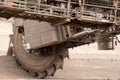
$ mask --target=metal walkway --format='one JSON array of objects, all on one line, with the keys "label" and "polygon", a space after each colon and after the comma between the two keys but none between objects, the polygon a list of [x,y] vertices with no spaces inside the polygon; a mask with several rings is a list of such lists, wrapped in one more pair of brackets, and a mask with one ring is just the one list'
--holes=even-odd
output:
[{"label": "metal walkway", "polygon": [[[118,17],[116,18],[117,15],[113,14],[111,16],[109,12],[107,13],[100,13],[96,11],[92,10],[92,11],[84,9],[87,7],[93,7],[98,8],[111,10],[115,12],[116,10],[119,11],[120,9],[120,7],[117,8],[117,9],[112,5],[113,6],[109,5],[105,5],[97,4],[94,2],[92,4],[87,1],[89,0],[85,0],[85,2],[81,2],[81,7],[84,6],[84,8],[83,9],[71,8],[71,5],[77,4],[75,5],[80,5],[80,3],[78,3],[70,1],[64,0],[66,1],[56,0],[54,0],[60,2],[60,1],[66,4],[68,6],[63,8],[62,7],[53,5],[45,4],[32,3],[24,1],[10,0],[6,0],[2,1],[2,0],[0,2],[0,17],[10,18],[13,17],[18,17],[26,19],[36,19],[41,21],[45,20],[49,22],[55,22],[55,24],[57,19],[57,23],[64,22],[69,22],[71,20],[77,19],[77,20],[89,22],[106,23],[116,23],[116,21],[118,25],[119,21],[120,18]],[[112,2],[111,2],[109,3],[114,3]]]}]

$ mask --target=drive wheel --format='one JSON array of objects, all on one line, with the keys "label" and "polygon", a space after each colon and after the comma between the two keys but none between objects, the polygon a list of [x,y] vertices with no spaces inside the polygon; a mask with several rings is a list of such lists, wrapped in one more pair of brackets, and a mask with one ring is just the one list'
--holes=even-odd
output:
[{"label": "drive wheel", "polygon": [[23,68],[29,73],[33,76],[37,78],[38,78],[42,79],[47,77],[48,76],[54,76],[55,73],[57,69],[62,68],[63,66],[63,62],[65,61],[63,61],[65,57],[68,57],[68,52],[67,48],[63,47],[57,47],[53,46],[48,49],[50,49],[49,52],[45,53],[41,53],[40,50],[32,51],[26,50],[26,48],[24,46],[24,38],[22,37],[25,37],[23,33],[24,32],[19,31],[19,27],[16,27],[14,33],[14,47],[16,59],[17,61],[21,66]]}]

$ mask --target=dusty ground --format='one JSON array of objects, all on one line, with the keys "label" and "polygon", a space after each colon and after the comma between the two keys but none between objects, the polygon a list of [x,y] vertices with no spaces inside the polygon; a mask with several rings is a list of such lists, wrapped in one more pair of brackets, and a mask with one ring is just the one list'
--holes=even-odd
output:
[{"label": "dusty ground", "polygon": [[[73,80],[80,79],[78,80],[82,79],[84,80],[89,79],[87,80],[92,79],[92,80],[95,79],[107,79],[118,80],[120,78],[119,74],[120,76],[120,60],[103,60],[99,59],[95,60],[84,60],[73,58],[69,60],[65,60],[65,62],[64,69],[62,70],[58,70],[56,74],[53,78],[46,78],[52,80],[60,79],[64,80],[68,79]],[[16,64],[14,58],[12,57],[1,56],[0,59],[0,79],[34,79],[17,65]]]},{"label": "dusty ground", "polygon": [[[118,80],[120,77],[120,44],[118,45],[114,51],[98,51],[96,45],[96,43],[90,45],[89,46],[87,45],[73,49],[70,49],[70,59],[65,59],[65,63],[64,68],[63,70],[58,70],[56,74],[53,78],[49,78],[47,79],[54,80],[52,79],[57,80],[74,80],[78,79],[77,80],[83,79],[81,80],[94,80],[96,79],[101,80],[105,79]],[[9,39],[8,35],[11,33],[12,27],[10,23],[2,22],[0,21],[0,55],[0,79],[12,79],[10,80],[17,79],[24,80],[31,79],[35,79],[33,78],[18,66],[16,65],[15,60],[14,58],[9,56],[10,57],[2,56],[5,55],[8,47]]]}]

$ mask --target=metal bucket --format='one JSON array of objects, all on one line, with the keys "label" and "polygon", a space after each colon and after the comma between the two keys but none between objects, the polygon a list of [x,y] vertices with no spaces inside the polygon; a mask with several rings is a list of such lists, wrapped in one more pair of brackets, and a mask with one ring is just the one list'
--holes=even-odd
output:
[{"label": "metal bucket", "polygon": [[99,51],[100,50],[113,50],[114,49],[114,45],[113,42],[114,42],[112,37],[111,37],[107,34],[97,33],[96,41],[97,41]]}]

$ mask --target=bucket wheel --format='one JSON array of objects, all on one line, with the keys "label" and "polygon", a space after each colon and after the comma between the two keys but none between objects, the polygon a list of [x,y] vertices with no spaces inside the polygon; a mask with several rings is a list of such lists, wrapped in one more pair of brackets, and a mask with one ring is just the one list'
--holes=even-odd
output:
[{"label": "bucket wheel", "polygon": [[26,48],[24,46],[24,37],[23,39],[24,35],[24,32],[19,31],[19,27],[16,27],[14,31],[14,43],[13,41],[15,53],[16,59],[18,63],[23,68],[34,77],[41,79],[45,78],[49,76],[54,76],[55,73],[57,69],[61,68],[61,69],[63,68],[64,58],[67,57],[68,57],[68,49],[62,46],[63,47],[58,46],[58,47],[53,46],[49,47],[47,51],[45,52],[41,51],[41,49],[37,50],[26,50]]}]

